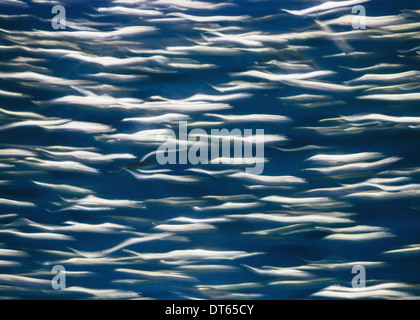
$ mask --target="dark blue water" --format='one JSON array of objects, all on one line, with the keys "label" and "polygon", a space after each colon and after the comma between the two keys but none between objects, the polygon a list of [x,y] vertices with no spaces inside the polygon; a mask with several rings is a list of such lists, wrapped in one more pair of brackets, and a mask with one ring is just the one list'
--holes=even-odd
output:
[{"label": "dark blue water", "polygon": [[[318,5],[321,1],[230,1],[230,5],[212,10],[207,3],[201,8],[147,1],[132,5],[105,1],[62,1],[67,19],[77,27],[94,28],[87,35],[69,36],[76,29],[54,30],[51,25],[51,4],[24,1],[27,5],[0,2],[0,90],[24,94],[22,98],[0,93],[0,199],[0,250],[0,297],[7,299],[89,299],[93,298],[212,299],[298,299],[319,298],[315,294],[332,285],[346,286],[348,295],[326,294],[326,298],[414,298],[418,296],[420,249],[393,251],[420,243],[419,192],[419,98],[408,100],[404,94],[420,94],[418,49],[402,53],[418,46],[419,25],[419,10],[417,1],[371,1],[363,3],[368,17],[385,17],[381,26],[367,23],[367,30],[353,30],[351,24],[333,24],[331,20],[351,14],[351,6],[335,12],[309,16],[286,13],[281,9],[300,10]],[[293,176],[306,180],[301,184],[270,184],[233,178],[230,174],[206,175],[185,171],[192,168],[244,171],[245,166],[223,165],[159,165],[154,158],[139,164],[144,156],[157,149],[158,144],[119,139],[117,134],[131,134],[145,130],[172,128],[177,131],[178,123],[140,123],[121,121],[127,118],[151,117],[179,112],[190,117],[189,123],[218,120],[206,114],[231,115],[263,114],[280,115],[290,118],[289,122],[227,122],[200,126],[209,133],[212,128],[264,129],[266,134],[288,137],[286,141],[265,144],[264,176]],[[84,95],[82,89],[99,96],[140,99],[146,102],[161,101],[153,96],[160,96],[172,103],[200,94],[215,96],[242,93],[251,94],[244,99],[224,101],[231,109],[201,111],[167,110],[137,102],[129,109],[109,105],[51,101],[59,98]],[[128,245],[108,252],[103,251],[130,239],[165,233],[158,226],[186,224],[169,220],[178,217],[201,219],[221,218],[226,221],[206,222],[204,231],[169,231],[165,238]],[[341,86],[320,90],[307,83],[280,81],[235,74],[251,70],[280,75],[327,70],[335,74],[306,80]],[[65,130],[45,124],[21,122],[36,120],[33,116],[2,111],[35,113],[49,120],[65,119],[102,124],[116,130],[111,132],[88,132],[78,129]],[[38,185],[33,182],[80,187],[101,199],[140,201],[142,206],[92,203],[82,205],[80,200],[88,196]],[[176,183],[158,179],[137,180],[126,169],[149,176],[148,170],[171,170],[171,175],[196,177],[196,183]],[[368,294],[359,296],[351,287],[353,264],[365,265]],[[132,158],[101,161],[81,159],[67,152],[86,149],[101,154],[131,154]],[[150,33],[103,38],[101,34],[129,26],[151,26],[157,29]],[[198,22],[185,18],[171,21],[175,12],[201,17],[232,16],[250,16],[239,21]],[[117,6],[159,11],[155,16],[96,12],[98,8]],[[67,272],[65,289],[54,290],[49,283],[54,265],[62,265]],[[107,56],[121,59],[162,56],[167,60],[112,65],[100,59]],[[78,171],[74,168],[53,168],[50,162],[74,161],[96,170],[95,174]],[[261,85],[260,89],[239,89],[221,93],[214,88],[229,88],[231,81]],[[120,228],[64,229],[70,221],[79,225],[117,224]],[[230,49],[232,53],[200,53],[184,49],[195,46]],[[214,208],[227,202],[256,204],[248,209]],[[256,45],[220,40],[224,34],[243,41],[251,32]],[[135,80],[117,81],[100,73],[140,76]],[[308,159],[318,155],[336,155],[335,162],[318,162]],[[61,81],[28,78],[28,72],[55,77]],[[268,196],[296,199],[295,203],[267,201]],[[393,99],[361,99],[364,95],[396,95]],[[373,157],[348,160],[343,155],[370,153]],[[347,83],[366,74],[384,74],[380,77]],[[301,95],[321,95],[303,100],[283,98]],[[348,70],[379,65],[388,65],[367,71]],[[361,89],[342,89],[357,85],[369,86]],[[367,120],[352,118],[361,115],[372,115]],[[293,149],[314,145],[319,147],[295,151]],[[306,169],[337,168],[327,172]],[[154,201],[168,198],[178,204]],[[385,286],[385,293],[375,290],[378,285]],[[410,74],[394,79],[390,74]],[[332,30],[325,32],[316,21]],[[5,200],[23,201],[19,205]],[[186,47],[177,52],[171,47]],[[268,34],[272,39],[257,38]]]}]

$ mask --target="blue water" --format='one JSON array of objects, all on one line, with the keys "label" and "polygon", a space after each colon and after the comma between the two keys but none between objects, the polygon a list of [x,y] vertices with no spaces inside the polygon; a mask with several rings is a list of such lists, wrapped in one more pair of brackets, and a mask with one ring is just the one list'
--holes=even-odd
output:
[{"label": "blue water", "polygon": [[[0,297],[7,299],[90,299],[94,298],[209,299],[318,299],[317,293],[333,284],[351,289],[353,263],[365,265],[367,286],[389,285],[389,292],[346,298],[414,298],[418,296],[420,251],[384,253],[420,243],[419,193],[415,185],[419,183],[418,158],[420,153],[418,100],[397,99],[392,101],[358,99],[365,95],[419,93],[419,76],[388,81],[372,80],[348,85],[370,85],[374,90],[337,91],[302,88],[295,84],[233,74],[256,69],[278,75],[327,70],[336,72],[326,77],[308,80],[342,85],[365,74],[389,74],[418,71],[420,57],[416,51],[400,53],[418,46],[419,26],[403,31],[390,31],[385,25],[354,31],[349,24],[328,26],[343,40],[318,34],[309,37],[309,31],[320,31],[314,17],[289,14],[281,9],[300,10],[317,5],[322,1],[268,1],[230,1],[235,5],[213,10],[185,8],[146,1],[135,5],[97,1],[63,1],[67,20],[84,27],[88,26],[100,33],[131,26],[152,26],[158,29],[154,33],[109,39],[55,36],[57,32],[78,32],[70,27],[57,31],[51,27],[51,4],[26,1],[27,6],[0,1],[0,90],[25,94],[19,98],[1,95],[1,109],[16,112],[31,112],[50,118],[99,123],[114,128],[115,132],[95,133],[44,128],[41,124],[9,128],[5,125],[33,119],[27,116],[0,113],[0,151],[4,149],[0,161],[0,179],[0,199],[30,202],[34,206],[18,206],[0,202],[0,249],[18,250],[19,254],[0,253]],[[125,118],[159,116],[166,112],[187,113],[192,122],[218,120],[205,113],[232,115],[263,114],[281,115],[292,119],[287,122],[225,123],[202,128],[208,132],[213,128],[264,129],[266,134],[287,136],[287,141],[266,144],[264,176],[293,176],[306,180],[303,184],[249,188],[263,184],[233,178],[226,174],[210,176],[184,171],[191,168],[210,170],[245,170],[244,166],[222,165],[160,165],[154,160],[132,170],[172,170],[172,175],[192,175],[200,181],[193,183],[173,183],[162,180],[137,180],[123,168],[137,163],[158,145],[105,138],[117,134],[130,134],[144,130],[171,128],[177,131],[177,123],[145,123],[123,122]],[[153,101],[153,95],[174,101],[186,99],[197,94],[220,96],[225,94],[248,93],[253,95],[244,99],[222,102],[231,105],[227,110],[187,112],[135,108],[130,110],[47,101],[72,95],[83,96],[72,84],[28,80],[25,75],[9,76],[21,72],[32,72],[69,80],[90,80],[75,86],[98,95]],[[225,218],[224,222],[208,222],[213,228],[200,232],[173,232],[165,238],[131,245],[100,256],[89,257],[88,253],[109,249],[129,239],[162,233],[156,227],[163,224],[183,224],[167,221],[178,217],[198,219]],[[144,208],[103,205],[104,209],[86,211],[69,207],[87,195],[71,194],[36,185],[32,181],[85,188],[101,199],[141,201]],[[405,20],[391,24],[418,23],[420,15],[417,1],[385,1],[373,0],[363,4],[369,17],[400,15]],[[105,56],[117,58],[163,56],[170,62],[161,64],[155,62],[113,66],[86,61],[62,53],[52,54],[49,49],[70,50],[100,58]],[[286,42],[262,41],[259,47],[229,42],[209,43],[202,36],[218,37],[206,31],[229,27],[219,33],[231,35],[259,32],[279,39],[288,38]],[[66,152],[70,150],[48,147],[94,148],[100,154],[132,154],[134,159],[119,159],[102,163],[49,154],[44,150]],[[379,154],[379,158],[330,164],[308,161],[312,156],[357,154],[366,152]],[[35,159],[54,161],[76,161],[97,170],[94,174],[38,166]],[[236,49],[234,54],[169,53],[169,47],[199,45]],[[250,16],[242,21],[195,22],[190,20],[163,21],[178,12],[194,16]],[[69,221],[92,225],[115,223],[127,229],[101,232],[76,232],[62,228]],[[161,11],[157,17],[97,13],[96,8],[116,6]],[[319,190],[386,179],[401,178],[398,182],[375,182],[390,187],[412,185],[408,190],[383,191],[374,185],[338,191]],[[261,83],[267,88],[222,92],[212,88],[238,80],[250,83]],[[55,276],[50,272],[54,265],[62,265],[67,272],[65,289],[55,291],[48,282]],[[400,120],[324,121],[319,120],[380,113]],[[152,255],[206,249],[207,258],[160,258]],[[214,207],[228,202],[255,203],[259,206],[246,209],[199,210],[194,207]],[[120,82],[101,77],[94,80],[88,75],[101,73],[148,76],[142,79]],[[315,100],[300,101],[279,99],[304,94],[328,96],[326,104],[314,105]],[[319,17],[321,23],[352,13],[351,6]],[[269,196],[302,199],[301,206],[262,200]],[[354,162],[356,166],[332,173],[324,173],[308,169],[340,166]],[[264,274],[264,265],[302,272],[298,276],[288,273]],[[149,201],[187,196],[189,201],[177,206]],[[340,222],[321,222],[308,218],[299,222],[296,218],[310,215],[341,218]],[[317,207],[304,200],[309,197],[328,197],[329,207]],[[286,216],[292,220],[250,219],[252,213]],[[214,255],[216,251],[258,254],[228,259]],[[372,71],[353,71],[345,68],[366,68],[380,63],[399,65]],[[398,156],[397,161],[366,168],[357,165]],[[288,227],[293,226],[298,232],[277,231],[263,235],[245,233]],[[210,68],[179,68],[169,63],[212,64]],[[309,69],[291,70],[268,62],[308,65]],[[60,234],[71,238],[57,240],[35,235],[44,233]],[[340,230],[358,226],[376,227],[373,232]],[[341,53],[340,40],[350,45],[351,50],[341,56],[327,57]],[[246,195],[238,200],[218,200],[206,196],[232,196]],[[314,144],[324,148],[299,151],[284,151]],[[9,149],[24,150],[34,155],[7,155]],[[356,234],[360,239],[335,239],[329,236]],[[192,268],[200,265],[219,265],[202,271]],[[25,62],[13,60],[19,57],[41,59]],[[368,191],[379,192],[376,199],[365,195]],[[350,263],[346,266],[320,266],[330,264]],[[290,32],[302,35],[287,38]],[[410,117],[407,123],[401,117]]]}]

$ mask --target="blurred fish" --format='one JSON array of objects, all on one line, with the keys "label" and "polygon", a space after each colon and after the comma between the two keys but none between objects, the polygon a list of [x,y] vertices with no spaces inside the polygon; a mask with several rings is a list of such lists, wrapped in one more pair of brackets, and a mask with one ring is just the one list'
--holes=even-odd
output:
[{"label": "blurred fish", "polygon": [[146,261],[151,260],[181,261],[190,260],[234,260],[263,254],[262,252],[258,252],[250,253],[242,251],[218,251],[197,249],[195,250],[178,250],[165,253],[155,253],[137,254],[138,257]]},{"label": "blurred fish", "polygon": [[125,241],[111,248],[102,251],[94,252],[86,252],[77,250],[70,248],[73,251],[79,255],[84,257],[87,258],[100,258],[105,257],[117,251],[132,245],[145,242],[157,240],[165,238],[171,235],[168,233],[162,233],[160,234],[153,234],[139,238],[132,238]]},{"label": "blurred fish", "polygon": [[161,12],[156,10],[140,9],[124,7],[120,6],[115,6],[117,7],[103,7],[97,8],[97,11],[101,13],[105,13],[111,15],[130,15],[142,17],[152,17],[161,16],[164,14]]},{"label": "blurred fish", "polygon": [[71,120],[65,119],[56,120],[58,119],[54,120],[26,120],[19,122],[14,123],[0,126],[0,131],[5,130],[16,128],[25,127],[39,127],[51,125],[61,125],[69,122]]},{"label": "blurred fish", "polygon": [[31,112],[18,112],[2,109],[0,107],[0,113],[7,115],[13,116],[21,118],[32,119],[46,120],[47,118],[41,115]]},{"label": "blurred fish", "polygon": [[258,175],[242,172],[238,172],[228,176],[231,178],[235,178],[256,183],[262,183],[266,185],[268,184],[271,185],[283,185],[304,184],[306,181],[303,179],[292,176],[270,176]]},{"label": "blurred fish", "polygon": [[350,299],[385,299],[389,300],[402,299],[406,299],[410,297],[408,293],[401,291],[395,289],[401,289],[406,290],[411,286],[401,283],[384,283],[381,284],[364,288],[351,288],[345,287],[338,285],[330,286],[312,295],[313,297],[327,298]]},{"label": "blurred fish", "polygon": [[207,116],[214,117],[230,122],[284,122],[291,121],[291,119],[287,117],[276,115],[257,114],[243,115],[228,115],[208,114],[204,114]]},{"label": "blurred fish", "polygon": [[404,93],[402,94],[379,94],[369,95],[359,96],[358,99],[370,100],[389,101],[419,101],[420,99],[420,94],[416,93]]},{"label": "blurred fish", "polygon": [[391,157],[373,162],[361,162],[346,164],[343,165],[324,168],[308,168],[303,170],[310,171],[316,171],[325,174],[333,174],[345,172],[359,171],[368,170],[374,170],[386,165],[389,165],[402,159],[398,157]]},{"label": "blurred fish", "polygon": [[0,157],[14,157],[12,158],[21,157],[32,157],[36,156],[36,154],[30,151],[21,149],[0,149]]},{"label": "blurred fish", "polygon": [[216,231],[217,229],[216,227],[210,224],[206,223],[191,223],[189,224],[160,224],[153,228],[155,229],[163,232],[180,233],[192,233],[203,232]]},{"label": "blurred fish", "polygon": [[172,16],[179,17],[186,20],[190,20],[196,22],[213,22],[232,21],[238,21],[245,20],[250,18],[250,16],[242,15],[244,16],[195,16],[186,14],[179,12],[174,12],[176,13],[172,13],[168,14],[168,16]]},{"label": "blurred fish", "polygon": [[291,96],[285,97],[279,97],[280,100],[283,100],[295,102],[305,102],[317,100],[330,100],[331,98],[330,96],[326,95],[318,95],[306,94],[302,94],[300,95]]},{"label": "blurred fish", "polygon": [[175,183],[196,183],[200,181],[200,179],[193,176],[182,175],[173,175],[157,173],[158,174],[151,174],[149,175],[136,173],[132,171],[128,170],[125,171],[129,172],[135,179],[140,180],[158,180]]},{"label": "blurred fish", "polygon": [[412,244],[399,249],[392,250],[386,251],[382,254],[393,255],[415,255],[419,253],[420,253],[420,245],[418,244]]},{"label": "blurred fish", "polygon": [[128,299],[141,298],[141,294],[131,291],[116,290],[108,289],[94,289],[79,287],[69,287],[62,289],[64,292],[75,293],[82,293],[93,297],[97,299],[105,300],[114,299]]},{"label": "blurred fish", "polygon": [[386,238],[395,237],[395,235],[391,233],[387,232],[367,232],[365,233],[354,233],[350,234],[344,233],[337,233],[330,235],[327,236],[323,239],[330,240],[352,241],[362,241],[360,242],[379,239]]},{"label": "blurred fish", "polygon": [[[217,3],[194,0],[196,1],[180,0],[156,0],[153,4],[157,6],[170,7],[174,6],[177,7],[189,9],[211,10],[215,10],[224,8],[229,7],[235,7],[237,4],[226,2]],[[132,3],[131,1],[123,0],[117,0],[116,3]],[[134,0],[138,2],[144,2],[141,0]]]},{"label": "blurred fish", "polygon": [[405,81],[409,79],[418,78],[420,75],[420,71],[408,71],[406,72],[399,73],[393,74],[365,74],[364,76],[348,81],[349,85],[350,83],[371,82],[394,82]]},{"label": "blurred fish", "polygon": [[310,278],[315,276],[310,273],[305,271],[299,270],[296,268],[286,268],[266,267],[268,266],[261,268],[262,269],[252,267],[245,265],[243,265],[245,268],[259,275],[276,277],[295,278]]},{"label": "blurred fish", "polygon": [[245,72],[232,74],[232,76],[238,77],[239,76],[247,76],[260,78],[265,80],[282,82],[286,81],[295,80],[302,80],[315,78],[332,75],[336,73],[333,71],[315,71],[307,73],[285,74],[273,74],[265,72],[257,71],[253,70],[251,71],[247,71]]},{"label": "blurred fish", "polygon": [[355,72],[364,72],[371,71],[386,70],[392,68],[400,68],[404,66],[401,64],[394,64],[384,63],[380,63],[375,65],[363,68],[359,68],[341,67]]},{"label": "blurred fish", "polygon": [[67,185],[61,185],[51,184],[34,181],[31,181],[35,184],[42,187],[60,192],[68,193],[73,194],[90,194],[94,193],[93,191],[83,188]]},{"label": "blurred fish", "polygon": [[260,220],[264,221],[265,220],[274,222],[287,223],[322,223],[320,224],[327,223],[349,223],[353,222],[349,219],[338,217],[324,215],[318,214],[312,214],[297,216],[278,214],[272,214],[254,213],[256,214],[234,215],[227,215],[228,218],[240,219],[251,220]]},{"label": "blurred fish", "polygon": [[199,281],[195,278],[184,274],[184,273],[177,271],[168,270],[164,271],[150,271],[140,270],[126,269],[120,268],[122,269],[117,269],[114,271],[120,272],[127,273],[134,276],[144,278],[156,280],[160,280],[183,281],[195,281],[193,282]]},{"label": "blurred fish", "polygon": [[111,162],[115,160],[123,159],[128,160],[135,159],[136,157],[130,154],[111,154],[105,155],[98,153],[90,151],[68,151],[64,152],[56,151],[52,151],[46,150],[39,148],[38,150],[55,159],[69,159],[79,161],[83,161],[95,163],[102,163]]},{"label": "blurred fish", "polygon": [[127,122],[144,123],[168,123],[172,122],[185,121],[190,119],[189,115],[171,113],[167,113],[162,115],[150,117],[130,118],[126,118],[121,121]]},{"label": "blurred fish", "polygon": [[0,205],[7,206],[25,207],[35,207],[36,205],[34,203],[22,201],[13,200],[7,199],[2,199],[4,198],[0,199]]},{"label": "blurred fish", "polygon": [[345,1],[329,1],[324,3],[320,5],[305,9],[299,10],[290,10],[282,9],[282,10],[294,15],[304,16],[315,12],[320,12],[337,8],[341,7],[354,6],[358,4],[364,3],[370,1],[368,0],[349,0]]},{"label": "blurred fish", "polygon": [[380,158],[382,157],[382,154],[378,153],[369,152],[365,152],[363,153],[343,155],[329,155],[321,154],[313,156],[307,159],[306,161],[311,161],[323,164],[336,164],[353,162],[360,161],[370,160]]},{"label": "blurred fish", "polygon": [[88,206],[93,207],[98,206],[118,208],[137,208],[142,206],[142,201],[124,200],[113,200],[100,198],[93,195],[88,195],[87,197],[80,199],[63,199],[64,203],[76,204],[82,206]]},{"label": "blurred fish", "polygon": [[28,98],[30,97],[21,93],[12,92],[8,91],[0,90],[0,96],[6,97],[9,98]]},{"label": "blurred fish", "polygon": [[227,265],[206,265],[200,264],[202,265],[186,265],[177,267],[178,270],[185,271],[189,273],[209,273],[211,274],[216,273],[233,272],[237,271],[238,268],[233,266]]},{"label": "blurred fish", "polygon": [[302,80],[290,79],[280,81],[284,83],[293,86],[314,90],[320,91],[335,92],[351,92],[366,89],[372,88],[372,85],[362,85],[354,86],[344,85],[333,83],[322,82],[318,81]]},{"label": "blurred fish", "polygon": [[255,202],[247,203],[243,203],[227,202],[220,205],[215,206],[203,207],[193,207],[193,210],[196,211],[202,212],[203,211],[212,211],[227,210],[231,210],[246,209],[255,208],[261,206],[261,203]]},{"label": "blurred fish", "polygon": [[70,236],[64,235],[57,233],[46,233],[48,232],[41,233],[43,232],[37,233],[30,233],[22,232],[10,229],[6,230],[0,230],[0,234],[16,236],[16,237],[29,239],[34,240],[46,240],[53,241],[51,240],[68,241],[72,241],[76,240],[76,239]]},{"label": "blurred fish", "polygon": [[61,171],[74,172],[94,174],[99,174],[99,170],[82,164],[78,162],[72,161],[54,161],[46,160],[30,157],[25,160],[21,160],[26,164],[30,166],[44,169],[48,170]]},{"label": "blurred fish", "polygon": [[211,87],[217,91],[225,93],[228,92],[242,91],[249,90],[247,91],[254,90],[269,90],[274,88],[275,87],[273,84],[269,83],[260,83],[240,81],[231,81],[231,82],[217,86],[214,86],[210,85]]}]

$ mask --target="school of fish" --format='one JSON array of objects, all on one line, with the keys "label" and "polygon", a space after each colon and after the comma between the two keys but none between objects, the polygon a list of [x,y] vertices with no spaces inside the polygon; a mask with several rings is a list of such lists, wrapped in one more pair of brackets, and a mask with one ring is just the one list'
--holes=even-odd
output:
[{"label": "school of fish", "polygon": [[[420,262],[420,112],[417,106],[420,101],[420,10],[404,2],[388,6],[377,0],[310,1],[114,0],[91,3],[73,0],[0,0],[0,299],[8,299],[308,299],[420,299],[420,273],[416,269]],[[190,129],[264,129],[264,137],[253,136],[264,144],[265,156],[252,159],[265,165],[261,175],[246,172],[247,159],[217,158],[207,164],[161,165],[156,161],[157,149],[181,123],[186,120]],[[64,266],[67,286],[57,291],[51,285],[53,266]],[[352,288],[352,267],[359,265],[366,269],[366,287]],[[52,29],[52,6],[61,5],[66,9],[66,19],[59,22],[66,28]],[[353,6],[366,6],[365,28],[353,29]]]}]

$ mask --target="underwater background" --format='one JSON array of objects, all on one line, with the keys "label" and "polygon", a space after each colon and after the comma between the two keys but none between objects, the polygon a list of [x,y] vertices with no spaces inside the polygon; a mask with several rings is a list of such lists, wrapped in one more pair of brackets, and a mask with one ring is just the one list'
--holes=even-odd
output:
[{"label": "underwater background", "polygon": [[[420,99],[420,14],[418,1],[337,1],[326,7],[323,1],[212,1],[140,0],[90,1],[0,1],[0,295],[1,299],[417,299],[420,289],[420,181],[420,112],[418,106]],[[259,176],[245,173],[246,165],[229,163],[160,165],[153,154],[170,129],[177,132],[179,120],[187,121],[190,129],[200,128],[210,133],[211,129],[265,129],[264,172]],[[362,5],[366,10],[366,29],[353,29],[353,6]],[[352,288],[353,266],[362,265],[366,272],[366,288]],[[56,4],[65,7],[65,29],[54,30],[52,20],[57,14],[50,11]],[[65,288],[52,288],[53,266],[65,267]]]}]

